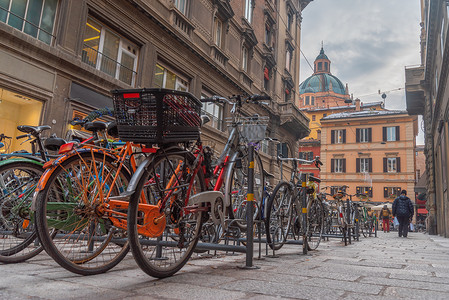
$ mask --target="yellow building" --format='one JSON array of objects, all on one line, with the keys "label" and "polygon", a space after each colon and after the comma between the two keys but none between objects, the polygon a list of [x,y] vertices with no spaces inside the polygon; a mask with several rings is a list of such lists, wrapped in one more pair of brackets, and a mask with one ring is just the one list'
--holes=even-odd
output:
[{"label": "yellow building", "polygon": [[327,186],[335,188],[344,185],[348,185],[347,193],[352,194],[360,194],[367,195],[370,201],[379,202],[392,202],[403,189],[407,190],[409,196],[414,202],[415,168],[415,156],[416,136],[418,132],[417,117],[408,115],[407,111],[377,110],[362,110],[357,106],[356,111],[338,113],[325,117],[321,121],[322,130],[321,137],[321,159],[324,165],[321,171],[321,187]]}]

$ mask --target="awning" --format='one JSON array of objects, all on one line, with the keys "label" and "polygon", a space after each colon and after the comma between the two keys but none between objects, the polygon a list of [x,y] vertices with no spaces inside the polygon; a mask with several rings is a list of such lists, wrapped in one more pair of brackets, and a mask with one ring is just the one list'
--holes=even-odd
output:
[{"label": "awning", "polygon": [[418,209],[417,210],[417,214],[427,214],[428,212],[428,210],[424,208],[420,208]]}]

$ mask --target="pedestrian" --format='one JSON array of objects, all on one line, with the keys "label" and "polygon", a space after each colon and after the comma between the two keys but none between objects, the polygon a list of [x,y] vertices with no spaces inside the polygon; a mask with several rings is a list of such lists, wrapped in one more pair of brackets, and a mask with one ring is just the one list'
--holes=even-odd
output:
[{"label": "pedestrian", "polygon": [[385,204],[380,213],[383,223],[382,221],[382,230],[385,232],[390,232],[390,220],[391,212],[387,206]]},{"label": "pedestrian", "polygon": [[407,237],[408,232],[409,224],[414,214],[414,210],[413,205],[411,201],[407,196],[407,191],[402,189],[400,196],[395,199],[393,203],[392,210],[393,216],[398,218],[399,226],[398,233],[399,237]]}]

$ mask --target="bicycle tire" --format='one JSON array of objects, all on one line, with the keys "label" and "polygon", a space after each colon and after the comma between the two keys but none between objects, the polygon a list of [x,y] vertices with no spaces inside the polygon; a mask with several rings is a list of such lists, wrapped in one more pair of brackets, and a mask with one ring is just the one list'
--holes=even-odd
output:
[{"label": "bicycle tire", "polygon": [[[189,259],[194,251],[202,230],[202,225],[204,212],[200,211],[184,215],[180,213],[184,206],[185,195],[187,187],[182,187],[190,181],[184,177],[192,171],[188,166],[196,158],[189,151],[185,155],[174,153],[163,156],[156,155],[139,180],[135,192],[131,197],[128,216],[128,238],[135,261],[144,272],[153,277],[162,278],[171,276],[181,269]],[[153,189],[159,197],[158,201],[173,189],[166,189],[167,184],[174,173],[175,166],[180,165],[180,161],[187,162],[187,166],[178,178],[179,182],[175,189],[179,192],[172,193],[162,213],[164,219],[163,226],[153,237],[138,232],[138,225],[145,227],[144,219],[146,215],[139,211],[139,195],[145,189]],[[203,172],[198,172],[195,180],[194,187],[191,192],[193,194],[204,190],[205,186]],[[144,184],[155,177],[159,178],[151,185]],[[154,223],[157,217],[160,222],[160,215],[151,219]],[[155,210],[160,211],[157,205]],[[175,151],[179,153],[182,149]]]},{"label": "bicycle tire", "polygon": [[41,252],[43,248],[38,241],[35,225],[32,219],[30,208],[33,193],[36,185],[43,172],[43,167],[34,163],[23,161],[15,161],[0,166],[0,262],[5,263],[16,263],[25,261],[35,256]]},{"label": "bicycle tire", "polygon": [[[129,246],[126,237],[126,230],[115,227],[104,210],[106,201],[100,197],[106,197],[110,190],[110,196],[117,196],[126,189],[131,176],[126,168],[122,168],[117,176],[117,166],[114,159],[105,153],[91,152],[78,153],[62,162],[53,172],[42,190],[38,193],[36,205],[36,222],[40,239],[45,250],[59,265],[74,273],[82,275],[91,275],[103,273],[114,267],[125,257],[129,250]],[[120,213],[126,213],[122,208]],[[117,179],[113,182],[115,175]],[[54,233],[50,234],[53,228]]]},{"label": "bicycle tire", "polygon": [[[241,153],[238,158],[239,162],[234,163],[230,175],[232,180],[230,185],[225,186],[225,190],[231,200],[230,206],[228,210],[230,219],[236,219],[234,223],[243,230],[246,230],[246,198],[248,187],[248,169],[247,154]],[[257,152],[254,152],[254,198],[254,209],[253,220],[257,219],[260,213],[259,205],[262,201],[264,185],[264,176],[262,160]]]},{"label": "bicycle tire", "polygon": [[280,250],[286,241],[289,231],[289,229],[293,199],[293,190],[290,183],[281,180],[276,186],[268,201],[265,227],[266,229],[266,236],[268,244],[272,250]]},{"label": "bicycle tire", "polygon": [[308,230],[307,239],[307,244],[308,250],[316,250],[319,245],[321,240],[324,227],[324,219],[323,214],[324,208],[322,203],[318,198],[313,198],[308,202],[307,211]]}]

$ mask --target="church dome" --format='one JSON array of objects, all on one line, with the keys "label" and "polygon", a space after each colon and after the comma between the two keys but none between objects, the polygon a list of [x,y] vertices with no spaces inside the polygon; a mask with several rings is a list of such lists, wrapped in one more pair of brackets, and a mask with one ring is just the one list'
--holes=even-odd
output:
[{"label": "church dome", "polygon": [[337,94],[346,95],[345,87],[341,81],[335,76],[330,74],[325,73],[316,74],[311,76],[302,82],[299,87],[299,94],[310,93],[315,93],[332,91]]}]

